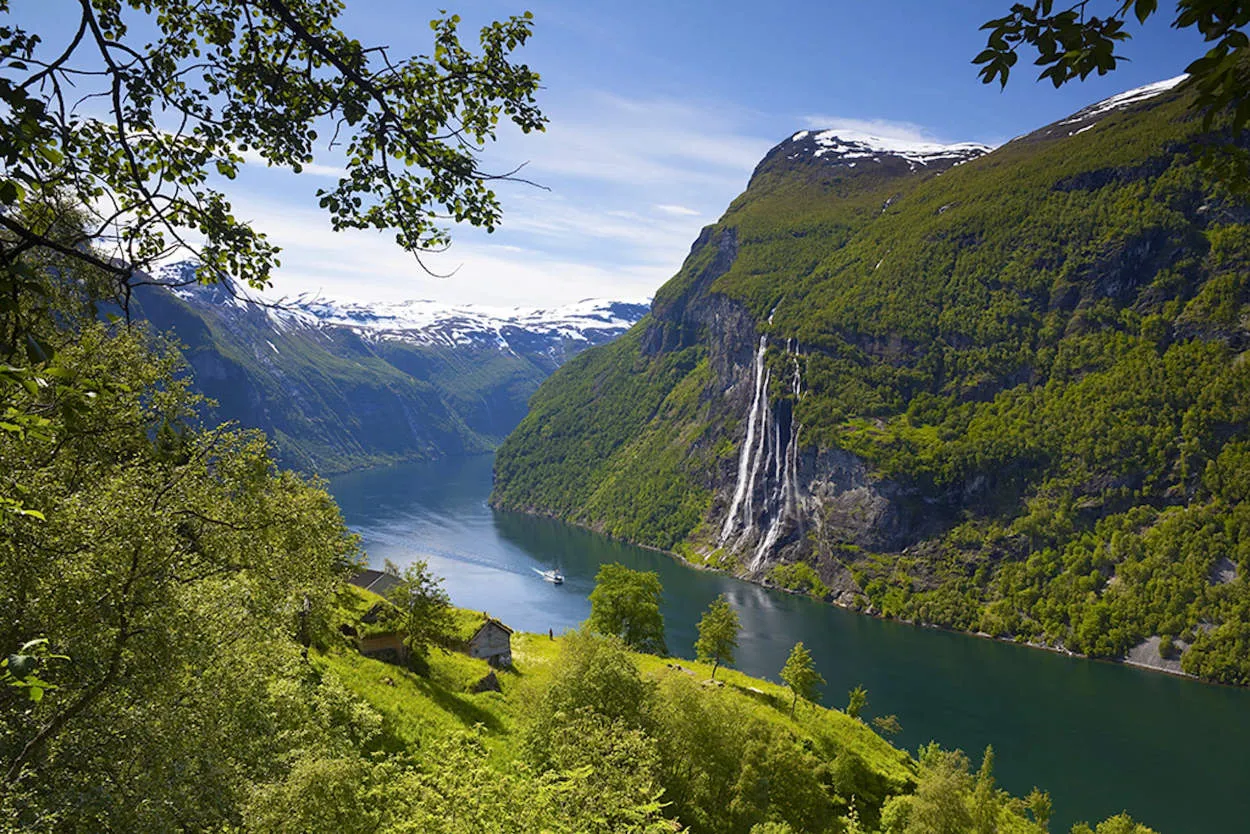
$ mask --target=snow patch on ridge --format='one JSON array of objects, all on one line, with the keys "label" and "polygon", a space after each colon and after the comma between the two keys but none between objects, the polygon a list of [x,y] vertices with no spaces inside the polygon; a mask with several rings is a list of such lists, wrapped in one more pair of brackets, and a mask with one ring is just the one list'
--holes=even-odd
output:
[{"label": "snow patch on ridge", "polygon": [[[799,131],[790,138],[791,143],[803,143],[817,159],[829,156],[854,164],[853,160],[870,159],[879,162],[882,156],[893,156],[907,161],[911,170],[937,163],[960,164],[992,151],[992,146],[971,142],[947,144],[896,137],[889,137],[847,129],[816,131]],[[788,156],[793,159],[802,153],[805,148],[800,148]]]},{"label": "snow patch on ridge", "polygon": [[640,306],[598,299],[588,299],[555,308],[506,308],[481,305],[448,305],[426,299],[369,305],[318,298],[300,298],[288,304],[288,311],[274,312],[311,317],[313,325],[346,328],[366,338],[436,345],[457,346],[492,341],[500,350],[511,351],[510,338],[524,334],[541,335],[550,339],[590,342],[589,332],[624,332],[640,317]]},{"label": "snow patch on ridge", "polygon": [[1062,125],[1074,124],[1101,117],[1115,110],[1139,103],[1162,94],[1177,87],[1189,77],[1185,74],[1129,90],[1095,103],[1058,123]]}]

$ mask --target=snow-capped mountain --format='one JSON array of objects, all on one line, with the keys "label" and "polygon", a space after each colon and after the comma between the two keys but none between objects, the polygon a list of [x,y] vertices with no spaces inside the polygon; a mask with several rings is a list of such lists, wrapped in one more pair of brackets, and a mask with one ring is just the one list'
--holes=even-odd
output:
[{"label": "snow-capped mountain", "polygon": [[1148,100],[1164,93],[1178,86],[1188,78],[1187,73],[1175,77],[1126,91],[1090,105],[1068,118],[1061,121],[1060,124],[1075,124],[1087,122],[1113,112]]},{"label": "snow-capped mountain", "polygon": [[879,177],[891,178],[916,173],[938,173],[985,155],[993,150],[990,146],[973,142],[947,144],[900,136],[888,136],[842,127],[834,129],[797,131],[773,148],[756,167],[751,181],[758,186],[763,184],[762,178],[773,176],[787,177],[799,171],[828,184],[836,181],[865,183]]},{"label": "snow-capped mountain", "polygon": [[588,299],[552,308],[501,307],[468,304],[456,305],[428,300],[366,303],[333,299],[311,293],[276,300],[243,288],[228,279],[210,286],[193,283],[196,264],[182,261],[157,271],[158,281],[171,287],[174,294],[186,302],[264,315],[282,332],[295,328],[339,328],[368,340],[386,340],[418,345],[450,347],[489,346],[508,352],[533,352],[544,342],[549,353],[565,353],[572,347],[600,344],[622,333],[647,312],[650,302]]},{"label": "snow-capped mountain", "polygon": [[590,299],[550,309],[441,304],[431,301],[364,304],[309,295],[283,299],[267,298],[228,280],[208,285],[195,284],[195,264],[182,262],[165,267],[136,296],[135,312],[181,341],[198,389],[218,404],[209,416],[265,430],[285,464],[328,473],[375,463],[490,451],[523,418],[529,398],[545,378],[576,353],[619,336],[649,311],[648,304]]},{"label": "snow-capped mountain", "polygon": [[1029,135],[1033,138],[1048,139],[1060,136],[1075,136],[1094,128],[1107,117],[1143,105],[1156,97],[1175,89],[1187,79],[1188,75],[1183,74],[1178,76],[1129,90],[1094,103],[1067,117]]},{"label": "snow-capped mountain", "polygon": [[598,343],[624,332],[647,311],[647,304],[590,299],[555,308],[498,308],[476,305],[451,306],[433,301],[421,300],[369,305],[301,297],[284,309],[269,310],[271,318],[284,324],[297,321],[304,325],[345,328],[365,338],[454,347],[478,344],[493,344],[503,350],[513,350],[512,341],[520,339],[530,345],[536,337],[552,341],[552,349],[566,341]]}]

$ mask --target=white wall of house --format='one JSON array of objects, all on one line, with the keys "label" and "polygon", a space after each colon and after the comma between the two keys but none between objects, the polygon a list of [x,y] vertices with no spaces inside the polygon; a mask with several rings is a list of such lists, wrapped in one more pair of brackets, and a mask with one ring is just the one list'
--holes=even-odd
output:
[{"label": "white wall of house", "polygon": [[470,656],[477,658],[485,659],[493,665],[511,665],[510,632],[494,623],[489,623],[484,627],[469,642]]}]

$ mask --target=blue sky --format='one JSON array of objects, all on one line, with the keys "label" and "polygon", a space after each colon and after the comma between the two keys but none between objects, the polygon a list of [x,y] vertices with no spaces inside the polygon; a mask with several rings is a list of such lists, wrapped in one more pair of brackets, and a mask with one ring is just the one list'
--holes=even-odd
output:
[{"label": "blue sky", "polygon": [[[1134,38],[1120,50],[1132,60],[1112,74],[1056,90],[1022,65],[1004,92],[980,83],[969,60],[985,45],[980,23],[1006,11],[1010,0],[904,0],[746,3],[738,0],[542,0],[429,5],[395,0],[348,0],[342,26],[366,44],[387,44],[398,54],[429,51],[429,21],[443,5],[464,16],[463,35],[485,22],[529,9],[535,14],[535,37],[518,55],[544,77],[540,103],[550,120],[548,132],[524,137],[505,128],[485,159],[499,171],[527,161],[526,176],[550,188],[550,192],[514,184],[498,189],[504,203],[504,225],[492,236],[470,228],[456,230],[453,248],[429,262],[450,278],[431,278],[385,236],[367,233],[333,234],[311,195],[336,173],[332,156],[302,176],[252,165],[226,188],[237,210],[285,248],[274,295],[312,291],[356,300],[426,298],[459,303],[542,306],[592,297],[645,298],[676,271],[702,225],[713,222],[746,184],[754,165],[770,147],[802,128],[872,127],[875,132],[942,141],[1003,142],[1123,90],[1177,75],[1203,48],[1194,33],[1171,30],[1166,12],[1143,27],[1130,25]],[[68,0],[14,0],[12,16],[33,22],[71,19],[78,4]]]}]

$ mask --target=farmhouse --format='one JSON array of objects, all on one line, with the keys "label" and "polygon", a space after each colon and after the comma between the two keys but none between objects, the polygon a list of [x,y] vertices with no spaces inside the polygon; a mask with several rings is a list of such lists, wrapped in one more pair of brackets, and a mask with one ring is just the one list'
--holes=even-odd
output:
[{"label": "farmhouse", "polygon": [[[339,630],[345,638],[353,642],[363,655],[397,665],[408,666],[415,660],[405,641],[402,613],[393,604],[378,596],[378,592],[388,590],[396,581],[392,574],[365,569],[352,577],[350,583],[366,593],[356,595],[357,612],[351,621],[341,625]],[[462,652],[474,658],[481,659],[497,669],[512,665],[511,644],[512,629],[486,612],[452,608],[450,631],[434,643],[445,650]]]},{"label": "farmhouse", "polygon": [[510,640],[513,630],[498,620],[488,616],[467,642],[468,652],[471,657],[484,659],[492,666],[498,668],[510,666],[512,662]]}]

